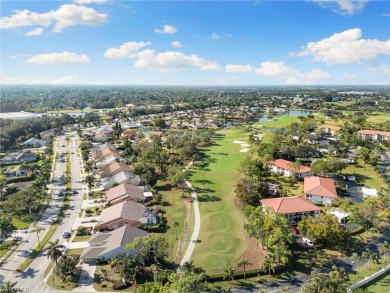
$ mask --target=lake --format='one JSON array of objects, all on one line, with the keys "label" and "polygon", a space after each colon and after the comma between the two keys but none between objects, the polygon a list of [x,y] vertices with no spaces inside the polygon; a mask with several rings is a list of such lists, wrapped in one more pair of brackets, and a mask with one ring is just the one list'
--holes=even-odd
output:
[{"label": "lake", "polygon": [[[283,116],[302,116],[309,115],[310,113],[309,111],[303,110],[291,110],[287,113],[283,113],[275,116],[272,116],[276,118]],[[269,120],[267,115],[263,115],[259,120],[259,122],[264,122]]]}]

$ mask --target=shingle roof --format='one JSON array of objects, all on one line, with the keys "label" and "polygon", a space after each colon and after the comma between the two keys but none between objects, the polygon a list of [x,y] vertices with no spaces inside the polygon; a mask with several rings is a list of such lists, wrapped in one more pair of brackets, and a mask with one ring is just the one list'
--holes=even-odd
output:
[{"label": "shingle roof", "polygon": [[112,176],[113,173],[123,171],[132,172],[134,168],[122,162],[117,162],[115,161],[109,165],[100,169],[100,176],[103,177]]},{"label": "shingle roof", "polygon": [[264,199],[260,200],[261,204],[266,207],[270,208],[279,213],[284,214],[289,214],[301,212],[320,211],[319,207],[307,200],[302,197],[282,197],[280,198],[274,198]]},{"label": "shingle roof", "polygon": [[125,201],[114,205],[103,210],[98,221],[98,225],[116,220],[116,219],[120,219],[137,221],[141,223],[145,223],[148,221],[144,215],[145,207],[137,202],[129,201]]},{"label": "shingle roof", "polygon": [[334,183],[333,179],[315,176],[304,177],[304,193],[313,195],[336,198],[337,196],[337,192]]},{"label": "shingle roof", "polygon": [[117,186],[107,190],[105,193],[105,195],[107,199],[107,201],[112,201],[121,197],[123,197],[129,195],[133,199],[142,199],[143,197],[144,187],[137,186],[130,184],[121,184]]}]

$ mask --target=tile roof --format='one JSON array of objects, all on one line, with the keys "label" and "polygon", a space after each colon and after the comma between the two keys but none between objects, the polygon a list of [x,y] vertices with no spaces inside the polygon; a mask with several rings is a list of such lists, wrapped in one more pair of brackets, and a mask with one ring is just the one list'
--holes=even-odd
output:
[{"label": "tile roof", "polygon": [[334,182],[334,180],[330,178],[321,177],[317,176],[309,176],[304,178],[304,193],[313,195],[336,198],[337,197],[337,193],[336,188]]},{"label": "tile roof", "polygon": [[[282,159],[278,159],[274,161],[269,162],[273,165],[280,168],[288,170],[294,172],[294,168],[289,164],[293,163],[293,162]],[[299,170],[297,173],[299,174],[309,172],[311,171],[311,168],[301,165]]]},{"label": "tile roof", "polygon": [[389,136],[390,136],[390,132],[381,131],[373,130],[361,130],[356,133],[361,134],[376,135]]},{"label": "tile roof", "polygon": [[260,200],[261,204],[266,207],[270,208],[279,213],[284,214],[291,214],[301,212],[320,211],[320,208],[311,202],[302,197],[281,197],[279,198],[274,198],[264,199]]}]

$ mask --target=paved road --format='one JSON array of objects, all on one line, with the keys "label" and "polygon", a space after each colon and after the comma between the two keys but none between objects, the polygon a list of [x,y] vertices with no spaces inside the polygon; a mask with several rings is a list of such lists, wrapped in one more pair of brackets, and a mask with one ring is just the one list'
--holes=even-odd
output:
[{"label": "paved road", "polygon": [[[5,280],[17,281],[17,287],[33,293],[64,292],[47,287],[44,282],[43,277],[45,270],[51,261],[47,258],[45,251],[34,260],[26,271],[22,273],[15,272],[15,270],[29,252],[37,246],[37,237],[35,233],[29,233],[25,238],[30,241],[22,244],[10,257],[1,269],[1,274]],[[83,198],[83,189],[80,162],[82,160],[77,157],[76,152],[77,148],[76,144],[78,139],[76,136],[70,137],[67,148],[61,145],[67,145],[65,136],[61,136],[56,141],[54,149],[58,154],[71,152],[70,158],[71,162],[71,189],[79,191],[77,195],[73,195],[70,204],[71,208],[66,211],[62,221],[54,233],[50,240],[60,239],[60,244],[66,244],[66,241],[61,236],[64,232],[70,230],[79,212]],[[47,229],[53,221],[61,208],[63,198],[58,196],[59,191],[66,187],[57,183],[54,183],[49,187],[52,191],[52,199],[47,210],[43,216],[39,221],[39,225]],[[55,163],[55,169],[52,179],[58,180],[62,174],[66,171],[66,163],[61,163],[58,159]],[[41,240],[46,231],[40,233]]]},{"label": "paved road", "polygon": [[[198,240],[199,233],[201,224],[201,221],[199,207],[197,195],[193,188],[191,184],[188,180],[185,180],[185,184],[186,184],[189,189],[190,187],[194,211],[195,218],[194,225],[194,229],[190,239],[190,243],[185,253],[181,262],[181,267],[185,262],[189,262]],[[187,169],[193,164],[191,163],[192,164],[188,165],[186,169]]]}]

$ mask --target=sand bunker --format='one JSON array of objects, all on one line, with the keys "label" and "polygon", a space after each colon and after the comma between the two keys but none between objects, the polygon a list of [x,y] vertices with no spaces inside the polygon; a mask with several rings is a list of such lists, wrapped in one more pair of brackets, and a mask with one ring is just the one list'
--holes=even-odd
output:
[{"label": "sand bunker", "polygon": [[245,144],[248,143],[244,141],[234,140],[233,143],[238,144]]},{"label": "sand bunker", "polygon": [[249,148],[242,148],[242,150],[241,148],[239,152],[243,152],[242,153],[250,151],[249,150]]}]

